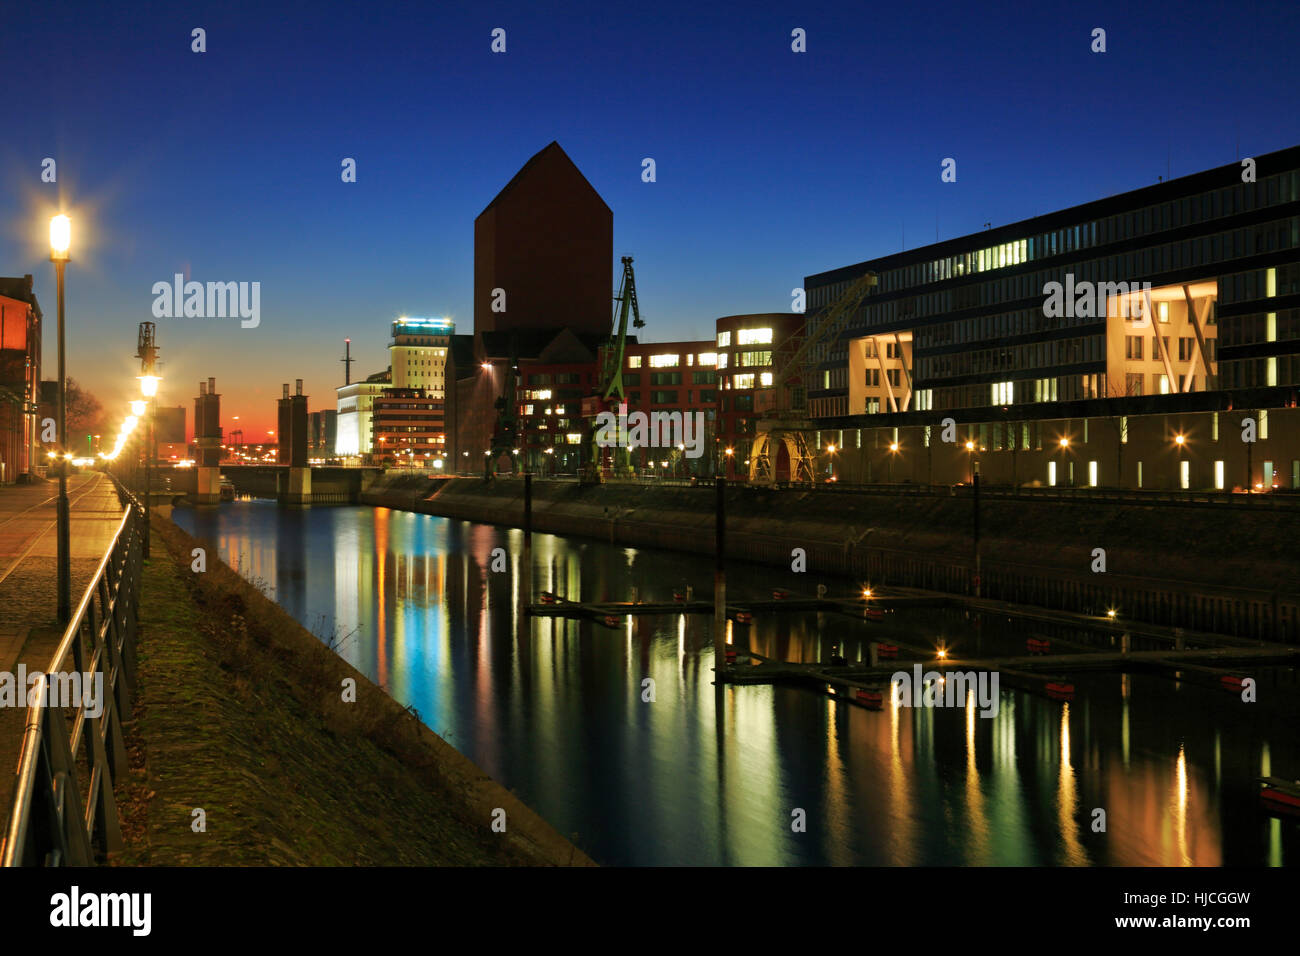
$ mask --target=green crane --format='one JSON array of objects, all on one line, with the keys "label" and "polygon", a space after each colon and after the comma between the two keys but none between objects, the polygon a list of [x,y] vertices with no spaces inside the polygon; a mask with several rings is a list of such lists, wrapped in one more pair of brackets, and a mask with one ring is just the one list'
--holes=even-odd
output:
[{"label": "green crane", "polygon": [[[597,443],[596,415],[603,411],[615,411],[626,399],[623,380],[623,370],[629,315],[634,329],[641,329],[645,324],[640,315],[631,256],[621,257],[623,272],[619,293],[614,298],[617,320],[617,326],[607,345],[600,350],[600,363],[601,371],[596,394],[584,402],[583,415],[588,422],[589,440],[589,456],[583,472],[583,482],[599,482],[603,480],[602,460],[604,448]],[[615,474],[628,475],[632,472],[627,447],[619,446],[615,452]]]}]

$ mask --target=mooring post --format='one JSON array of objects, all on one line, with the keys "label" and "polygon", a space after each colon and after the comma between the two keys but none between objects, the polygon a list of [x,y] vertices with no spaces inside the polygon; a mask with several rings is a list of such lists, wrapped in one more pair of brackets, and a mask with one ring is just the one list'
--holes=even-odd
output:
[{"label": "mooring post", "polygon": [[725,477],[717,477],[715,481],[716,498],[715,551],[714,610],[714,632],[715,674],[719,683],[725,670],[726,618],[725,531]]},{"label": "mooring post", "polygon": [[529,472],[524,475],[524,535],[523,562],[523,597],[526,604],[531,604],[532,580],[531,545],[532,521],[532,474]]},{"label": "mooring post", "polygon": [[980,523],[979,500],[980,479],[979,464],[977,459],[973,464],[972,484],[973,496],[973,536],[974,560],[973,593],[976,598],[981,597],[980,562]]}]

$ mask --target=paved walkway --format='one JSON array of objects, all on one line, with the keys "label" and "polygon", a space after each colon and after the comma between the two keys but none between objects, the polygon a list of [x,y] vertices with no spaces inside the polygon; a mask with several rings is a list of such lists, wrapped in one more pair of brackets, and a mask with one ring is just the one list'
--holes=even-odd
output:
[{"label": "paved walkway", "polygon": [[[19,665],[24,663],[28,671],[45,670],[62,636],[57,624],[57,551],[56,518],[57,480],[30,485],[0,487],[0,671],[15,675]],[[72,606],[75,610],[115,532],[123,511],[111,482],[100,473],[69,477]],[[7,820],[26,716],[25,707],[0,707],[0,831]]]}]

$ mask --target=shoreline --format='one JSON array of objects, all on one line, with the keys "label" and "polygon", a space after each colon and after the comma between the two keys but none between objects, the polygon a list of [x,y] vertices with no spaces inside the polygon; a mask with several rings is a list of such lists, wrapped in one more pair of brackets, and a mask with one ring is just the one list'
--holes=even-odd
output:
[{"label": "shoreline", "polygon": [[[1284,524],[1268,514],[1206,516],[1218,534],[1197,537],[1183,510],[1140,506],[1097,506],[992,500],[982,504],[980,595],[991,600],[1049,610],[1098,615],[1117,607],[1127,620],[1285,643],[1300,643],[1300,591],[1292,569],[1300,564],[1300,540],[1285,538]],[[973,595],[975,586],[970,500],[943,497],[923,500],[820,491],[784,492],[742,487],[727,490],[727,560],[753,565],[789,567],[796,548],[804,552],[810,580],[822,575],[875,585],[891,585],[957,595]],[[533,481],[531,530],[709,557],[713,556],[714,496],[712,487],[619,486]],[[430,479],[411,475],[386,475],[358,497],[358,503],[514,528],[524,525],[524,481],[504,478],[489,484],[477,478]],[[1256,541],[1249,555],[1242,554],[1236,544],[1246,535]]]},{"label": "shoreline", "polygon": [[[153,521],[154,553],[146,568],[142,596],[137,690],[127,736],[130,768],[118,798],[127,847],[112,860],[117,865],[486,865],[595,866],[582,850],[289,615],[285,610],[223,562],[211,547],[158,514]],[[195,548],[206,548],[207,571],[190,570]],[[494,811],[505,810],[506,832],[493,832]],[[204,809],[206,831],[193,831],[194,809]],[[344,681],[354,681],[354,701],[344,701]]]}]

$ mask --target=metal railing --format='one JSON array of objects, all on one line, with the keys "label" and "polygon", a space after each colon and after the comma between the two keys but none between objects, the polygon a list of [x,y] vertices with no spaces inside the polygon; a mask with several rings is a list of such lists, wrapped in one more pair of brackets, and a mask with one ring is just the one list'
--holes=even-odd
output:
[{"label": "metal railing", "polygon": [[[125,508],[113,538],[82,597],[43,676],[30,695],[14,797],[0,852],[0,866],[91,865],[104,854],[122,848],[122,838],[113,784],[128,772],[122,720],[130,715],[135,675],[137,617],[142,568],[142,510],[138,501],[115,480]],[[65,699],[71,686],[75,699]],[[103,681],[96,694],[96,676]]]}]

